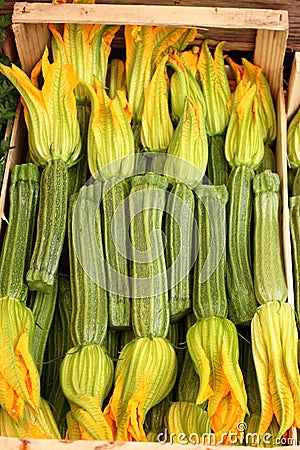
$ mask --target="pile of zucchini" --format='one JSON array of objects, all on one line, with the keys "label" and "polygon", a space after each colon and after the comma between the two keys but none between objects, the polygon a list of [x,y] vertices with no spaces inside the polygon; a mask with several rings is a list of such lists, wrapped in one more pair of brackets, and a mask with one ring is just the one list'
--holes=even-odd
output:
[{"label": "pile of zucchini", "polygon": [[[30,381],[36,393],[34,400],[19,388],[19,374],[12,378],[13,400],[0,388],[0,436],[24,436],[24,425],[33,421],[27,410],[39,415],[39,427],[28,426],[28,437],[55,437],[102,440],[194,442],[192,436],[200,443],[247,443],[245,430],[238,425],[246,420],[261,440],[271,429],[276,443],[293,425],[300,428],[300,382],[297,364],[297,331],[293,311],[288,303],[282,254],[280,181],[275,169],[276,116],[270,90],[262,69],[243,58],[241,66],[228,59],[235,88],[231,91],[225,67],[222,42],[211,48],[208,41],[193,47],[198,30],[172,27],[124,26],[126,51],[125,60],[109,59],[112,41],[120,26],[65,24],[62,31],[51,24],[53,60],[46,49],[29,78],[18,68],[0,65],[0,69],[19,90],[23,98],[25,118],[29,134],[29,163],[14,167],[11,180],[9,220],[0,256],[1,303],[14,299],[33,314],[34,324],[25,352],[38,374]],[[16,330],[14,343],[23,341],[21,324]],[[293,337],[288,346],[285,330],[288,325]],[[9,321],[0,311],[0,321],[9,329]],[[8,349],[0,349],[0,362],[5,359]],[[8,368],[4,379],[9,383]]]}]

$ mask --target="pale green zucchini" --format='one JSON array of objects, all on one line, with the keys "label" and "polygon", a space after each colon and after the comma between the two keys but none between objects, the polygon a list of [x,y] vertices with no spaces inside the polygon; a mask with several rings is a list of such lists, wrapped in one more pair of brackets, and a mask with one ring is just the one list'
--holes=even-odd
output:
[{"label": "pale green zucchini", "polygon": [[[108,291],[109,323],[109,327],[113,330],[120,330],[131,329],[131,315],[130,313],[131,307],[129,285],[128,281],[123,282],[122,276],[129,278],[129,272],[128,261],[126,257],[128,246],[125,239],[128,221],[128,208],[125,201],[129,194],[129,186],[126,180],[117,180],[113,178],[104,182],[102,199],[103,217],[104,254],[108,265],[107,275]],[[120,243],[121,239],[124,254],[120,253],[115,245]],[[123,293],[127,291],[127,296],[117,293]]]},{"label": "pale green zucchini", "polygon": [[191,276],[193,243],[193,234],[194,214],[195,204],[193,191],[183,183],[177,183],[173,185],[167,200],[167,212],[165,222],[166,246],[166,259],[168,274],[170,317],[171,323],[179,320],[191,311],[192,305],[192,289]]},{"label": "pale green zucchini", "polygon": [[228,192],[225,185],[219,186],[204,185],[198,187],[196,191],[196,213],[198,229],[198,256],[195,264],[194,271],[193,310],[197,319],[214,316],[222,317],[226,317],[228,309],[226,285],[226,206],[228,199]]},{"label": "pale green zucchini", "polygon": [[169,183],[165,177],[152,173],[134,177],[131,182],[132,186],[129,197],[130,212],[131,216],[130,231],[132,246],[132,261],[131,266],[132,288],[132,326],[136,336],[141,337],[166,337],[168,333],[170,320],[166,266],[162,229],[162,221],[166,200],[166,192]]},{"label": "pale green zucchini", "polygon": [[[300,316],[300,230],[300,195],[296,196],[290,197],[289,202],[289,213],[290,223],[291,237],[292,249],[293,271],[294,289],[295,309],[299,318]],[[298,325],[299,328],[299,322]]]},{"label": "pale green zucchini", "polygon": [[[71,333],[73,345],[81,344],[86,342],[102,344],[106,336],[108,319],[107,294],[105,288],[105,268],[99,259],[103,257],[101,217],[99,203],[102,187],[101,183],[93,183],[88,186],[84,186],[80,189],[79,194],[72,195],[70,199],[68,222],[69,256],[70,262],[70,279],[72,299]],[[93,229],[95,232],[95,242],[86,239],[92,234]],[[92,279],[89,270],[93,272],[94,279]],[[78,252],[80,252],[80,261],[78,258]]]},{"label": "pale green zucchini", "polygon": [[271,170],[272,172],[276,172],[276,160],[275,155],[272,149],[267,145],[265,145],[263,158],[259,166],[255,171],[257,174],[262,172],[266,170]]},{"label": "pale green zucchini", "polygon": [[227,287],[228,299],[229,319],[236,324],[244,325],[249,324],[255,312],[258,305],[255,297],[250,248],[252,240],[250,227],[251,223],[253,201],[252,182],[254,175],[254,170],[244,165],[232,168],[227,185],[229,193],[228,212],[227,239]]},{"label": "pale green zucchini", "polygon": [[284,271],[280,225],[281,202],[280,191],[280,182],[279,175],[267,170],[257,175],[253,179],[254,205],[254,243],[253,250],[254,284],[257,301],[261,304],[271,301],[285,301],[288,295]]}]

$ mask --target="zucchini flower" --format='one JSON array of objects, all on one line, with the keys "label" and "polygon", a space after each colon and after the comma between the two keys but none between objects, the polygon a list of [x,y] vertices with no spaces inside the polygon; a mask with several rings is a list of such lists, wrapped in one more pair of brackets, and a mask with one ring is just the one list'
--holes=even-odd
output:
[{"label": "zucchini flower", "polygon": [[246,58],[242,58],[242,63],[244,67],[243,80],[246,82],[250,81],[251,85],[256,84],[257,88],[256,94],[258,101],[258,105],[262,119],[262,121],[266,129],[265,134],[264,142],[268,145],[272,144],[276,138],[277,130],[276,115],[273,101],[269,85],[264,73],[263,69],[256,65],[250,63]]},{"label": "zucchini flower", "polygon": [[165,152],[168,147],[173,134],[173,127],[169,112],[168,99],[168,82],[166,66],[168,55],[165,55],[160,61],[148,87],[145,100],[145,105],[142,117],[141,140],[143,147],[150,152],[158,151]]},{"label": "zucchini flower", "polygon": [[204,40],[202,44],[201,51],[198,63],[198,69],[200,76],[200,84],[207,107],[206,122],[206,128],[208,136],[223,134],[227,127],[229,120],[228,104],[231,98],[231,93],[227,76],[225,69],[223,54],[223,48],[226,42],[224,41],[217,44],[213,58],[208,47],[208,40]]},{"label": "zucchini flower", "polygon": [[251,322],[251,330],[253,358],[256,370],[261,402],[261,413],[258,434],[262,437],[272,422],[274,415],[280,427],[275,437],[281,437],[291,426],[300,427],[300,383],[299,370],[297,364],[298,336],[295,313],[290,304],[277,301],[270,301],[259,307]]},{"label": "zucchini flower", "polygon": [[103,85],[95,78],[95,90],[88,86],[91,97],[91,114],[88,133],[88,162],[90,171],[93,176],[103,179],[116,176],[127,176],[132,173],[134,161],[130,155],[134,155],[134,142],[133,133],[130,124],[131,114],[124,91],[118,91],[113,99],[109,98]]},{"label": "zucchini flower", "polygon": [[[58,49],[65,64],[72,65],[78,77],[93,86],[95,77],[104,85],[106,85],[106,80],[108,64],[108,60],[111,50],[111,43],[116,33],[120,28],[120,26],[105,25],[99,24],[64,24],[63,35],[58,32],[54,24],[48,24],[53,36],[52,44],[55,55]],[[75,89],[75,96],[82,103],[89,94],[84,84],[80,83]]]},{"label": "zucchini flower", "polygon": [[0,404],[7,412],[15,422],[24,417],[25,405],[27,404],[34,413],[37,413],[40,402],[40,386],[39,375],[30,351],[33,338],[35,324],[34,317],[30,309],[29,309],[17,299],[10,297],[2,297],[0,300],[0,339],[1,343],[0,358]]},{"label": "zucchini flower", "polygon": [[176,128],[167,151],[167,157],[164,169],[164,173],[169,176],[177,179],[187,184],[192,187],[196,187],[202,181],[206,168],[208,156],[208,150],[207,137],[205,129],[205,120],[202,111],[202,107],[199,101],[194,105],[190,98],[186,98],[184,109],[179,123]]},{"label": "zucchini flower", "polygon": [[28,137],[30,157],[37,165],[44,166],[51,160],[58,159],[63,160],[69,168],[77,162],[80,152],[81,145],[80,132],[77,118],[76,101],[73,91],[79,82],[79,80],[72,67],[64,64],[59,52],[51,65],[48,59],[48,50],[46,47],[42,59],[42,71],[44,82],[41,91],[37,88],[23,71],[14,65],[10,68],[0,63],[0,71],[11,81],[21,94],[24,107],[24,114],[26,123],[28,130]]},{"label": "zucchini flower", "polygon": [[259,166],[264,154],[264,136],[265,128],[263,124],[256,94],[257,90],[257,86],[253,83],[252,87],[250,82],[246,83],[242,80],[237,86],[232,107],[232,112],[229,123],[225,143],[225,155],[227,160],[231,167],[242,165],[255,169]]},{"label": "zucchini flower", "polygon": [[74,429],[80,430],[80,437],[75,438],[92,440],[112,440],[112,432],[109,425],[105,419],[102,412],[102,405],[110,390],[113,379],[113,362],[108,356],[104,348],[95,343],[77,345],[68,351],[62,363],[60,373],[60,381],[63,393],[69,402],[71,409],[68,419],[68,424],[69,428],[68,435],[70,439],[74,439]]},{"label": "zucchini flower", "polygon": [[170,392],[176,380],[177,366],[177,360],[175,352],[168,340],[158,337],[152,338],[138,338],[132,341],[123,348],[121,352],[117,363],[115,375],[115,384],[112,396],[104,412],[105,417],[109,422],[114,433],[114,439],[124,441],[133,441],[146,442],[147,440],[143,426],[147,412],[155,405],[164,399]]},{"label": "zucchini flower", "polygon": [[218,441],[225,438],[221,434],[226,433],[228,440],[229,432],[239,433],[237,425],[244,420],[245,415],[248,411],[247,406],[247,397],[241,370],[238,363],[238,338],[236,329],[233,323],[226,318],[216,317],[209,317],[197,321],[187,332],[187,341],[188,349],[194,364],[195,369],[201,381],[198,394],[196,401],[196,405],[201,405],[208,400],[207,410],[211,427],[216,434]]}]

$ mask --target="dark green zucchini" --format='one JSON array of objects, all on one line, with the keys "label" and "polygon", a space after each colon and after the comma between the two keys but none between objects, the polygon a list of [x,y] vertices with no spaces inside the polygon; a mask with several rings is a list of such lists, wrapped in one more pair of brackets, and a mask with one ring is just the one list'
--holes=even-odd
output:
[{"label": "dark green zucchini", "polygon": [[88,186],[84,186],[80,189],[79,194],[72,195],[70,199],[68,222],[69,256],[70,264],[70,279],[72,299],[71,333],[73,345],[85,343],[97,343],[101,345],[105,338],[107,330],[108,320],[107,294],[105,288],[105,268],[103,262],[102,229],[99,202],[101,195],[102,184],[96,182]]},{"label": "dark green zucchini", "polygon": [[272,172],[276,172],[276,160],[275,155],[272,149],[267,145],[265,145],[264,150],[264,155],[262,160],[259,166],[255,171],[257,174],[262,172],[266,170],[271,170]]},{"label": "dark green zucchini", "polygon": [[212,184],[217,186],[220,185],[227,184],[228,177],[229,171],[229,166],[227,161],[225,157],[225,149],[224,151],[225,143],[225,133],[220,135],[214,135],[208,137],[208,157],[207,174],[209,179]]},{"label": "dark green zucchini", "polygon": [[244,165],[233,167],[230,174],[227,187],[229,192],[228,213],[227,238],[227,286],[229,315],[229,319],[236,324],[245,325],[249,324],[255,312],[258,305],[255,297],[250,250],[252,241],[250,232],[253,201],[252,182],[254,175],[254,170]]},{"label": "dark green zucchini", "polygon": [[30,290],[38,290],[46,293],[53,286],[63,246],[66,227],[68,196],[68,169],[66,163],[62,160],[52,160],[47,163],[43,170],[41,177],[41,183],[39,208],[38,213],[36,239],[34,248],[30,263],[29,269],[26,276],[26,280]]},{"label": "dark green zucchini", "polygon": [[[300,230],[300,195],[294,196],[289,198],[290,214],[289,212],[290,222],[291,237],[292,247],[293,273],[294,284],[294,288],[295,308],[298,318],[300,317]],[[298,322],[298,328],[299,326],[299,320]]]},{"label": "dark green zucchini", "polygon": [[198,229],[198,256],[195,264],[194,273],[193,308],[194,313],[197,319],[214,316],[223,317],[227,316],[228,308],[226,288],[226,204],[228,200],[228,192],[225,185],[219,186],[204,185],[198,187],[196,191],[196,213]]},{"label": "dark green zucchini", "polygon": [[0,263],[0,297],[8,296],[16,298],[25,303],[27,298],[28,288],[25,281],[25,275],[28,268],[29,259],[31,255],[34,226],[35,224],[39,187],[39,173],[38,168],[33,164],[30,163],[21,165],[15,165],[12,171],[10,184],[9,199],[9,210],[8,223],[1,252]]},{"label": "dark green zucchini", "polygon": [[167,277],[162,230],[162,221],[166,200],[166,192],[169,183],[166,177],[152,173],[134,177],[131,182],[132,186],[129,197],[131,219],[130,228],[130,234],[132,245],[131,266],[132,288],[132,326],[136,336],[141,337],[166,337],[168,333],[170,320]]},{"label": "dark green zucchini", "polygon": [[193,234],[194,214],[195,204],[193,191],[183,183],[177,183],[173,185],[167,200],[167,211],[165,223],[166,245],[166,260],[168,272],[169,299],[170,311],[170,318],[171,322],[175,322],[179,320],[191,311],[192,305],[192,289],[191,276],[192,262],[193,240]]},{"label": "dark green zucchini", "polygon": [[[129,285],[128,279],[129,273],[128,261],[126,257],[128,244],[126,242],[126,235],[128,220],[128,208],[124,200],[128,197],[129,191],[129,186],[126,180],[117,180],[113,178],[103,183],[103,194],[102,198],[103,218],[104,254],[108,264],[107,277],[107,282],[109,287],[108,294],[109,316],[109,327],[113,330],[120,330],[131,329],[131,315],[130,313],[131,307]],[[122,255],[118,250],[118,246],[121,240],[123,251]],[[127,296],[124,295],[127,290]]]},{"label": "dark green zucchini", "polygon": [[54,284],[48,293],[45,293],[36,291],[31,294],[30,304],[35,320],[35,326],[31,350],[32,356],[35,362],[40,375],[41,375],[43,367],[44,355],[48,337],[55,310],[58,287],[57,278]]},{"label": "dark green zucchini", "polygon": [[279,175],[268,170],[256,175],[253,181],[254,203],[254,240],[253,253],[254,283],[256,299],[261,304],[271,301],[285,301],[288,295],[283,263],[282,244],[280,225],[281,202],[280,191],[280,182]]}]

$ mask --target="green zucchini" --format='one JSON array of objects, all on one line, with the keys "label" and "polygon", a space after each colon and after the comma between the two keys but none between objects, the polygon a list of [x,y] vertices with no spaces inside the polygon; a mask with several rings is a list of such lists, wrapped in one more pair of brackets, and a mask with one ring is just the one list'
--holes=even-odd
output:
[{"label": "green zucchini", "polygon": [[135,337],[133,330],[125,330],[119,333],[120,340],[119,347],[120,352],[125,346],[126,345],[132,341]]},{"label": "green zucchini", "polygon": [[251,237],[250,231],[253,201],[252,182],[254,175],[253,169],[244,165],[233,167],[230,173],[227,186],[229,191],[228,214],[227,237],[227,283],[228,303],[229,319],[237,325],[247,325],[251,320],[255,312],[258,305],[255,297],[253,277],[252,273],[250,249]]},{"label": "green zucchini", "polygon": [[[244,342],[243,349],[243,355],[241,367],[245,384],[247,395],[247,404],[249,411],[251,415],[255,413],[260,413],[261,409],[261,403],[258,384],[254,362],[252,353],[252,349],[251,342]],[[251,331],[249,326],[247,329],[247,338],[251,339]]]},{"label": "green zucchini", "polygon": [[[125,237],[128,221],[128,208],[126,208],[125,200],[129,194],[129,186],[126,180],[117,180],[113,178],[103,183],[103,194],[102,198],[103,218],[104,254],[108,264],[107,277],[107,282],[109,287],[108,296],[109,318],[109,327],[113,330],[120,330],[131,329],[131,316],[130,311],[131,307],[130,298],[129,285],[128,281],[124,283],[123,278],[128,279],[129,275],[128,261],[126,257],[127,251],[127,246]],[[124,253],[122,255],[118,250],[118,246],[121,240]],[[127,296],[123,295],[128,290]]]},{"label": "green zucchini", "polygon": [[179,320],[191,311],[192,305],[191,273],[192,263],[193,239],[194,210],[195,204],[193,191],[183,183],[177,183],[173,185],[167,200],[167,213],[165,223],[166,245],[166,259],[168,274],[170,317],[171,323]]},{"label": "green zucchini", "polygon": [[49,333],[44,361],[46,362],[43,367],[41,380],[42,394],[48,401],[52,408],[53,414],[62,437],[66,436],[66,414],[69,409],[69,405],[61,389],[59,380],[60,366],[62,360],[66,353],[72,347],[70,332],[70,322],[72,305],[71,304],[71,297],[70,282],[68,277],[59,275],[58,278],[58,289],[56,306],[53,319]]},{"label": "green zucchini", "polygon": [[275,155],[272,149],[267,145],[265,145],[264,150],[264,155],[262,160],[259,166],[258,167],[255,171],[257,174],[262,172],[266,170],[271,170],[272,172],[276,172],[276,160]]},{"label": "green zucchini", "polygon": [[228,192],[225,185],[219,186],[204,185],[198,187],[196,191],[196,211],[198,230],[198,256],[195,264],[194,271],[193,308],[194,313],[197,319],[214,316],[223,317],[227,316],[228,308],[226,288],[226,206],[228,199]]},{"label": "green zucchini", "polygon": [[[108,354],[111,359],[116,361],[118,359],[119,353],[119,332],[112,330],[108,328],[105,341],[104,342],[104,346],[107,350]],[[126,332],[122,332],[122,334],[124,333]]]},{"label": "green zucchini", "polygon": [[[289,215],[290,221],[291,238],[292,248],[293,270],[294,287],[295,309],[298,317],[300,317],[300,232],[299,234],[300,226],[300,195],[296,196],[290,197],[289,201],[290,211]],[[298,326],[299,328],[299,321]],[[300,357],[300,351],[299,354]]]},{"label": "green zucchini", "polygon": [[26,278],[30,290],[38,290],[46,293],[53,286],[63,246],[66,227],[68,196],[68,169],[66,164],[62,159],[49,161],[46,165],[42,172],[41,179],[40,200],[38,213],[36,239],[34,248]]},{"label": "green zucchini", "polygon": [[188,349],[185,349],[185,353],[184,360],[181,372],[179,379],[177,393],[177,397],[178,401],[186,401],[194,403],[196,402],[197,397],[199,390],[199,383],[200,383],[198,374],[195,370],[193,362],[189,353]]},{"label": "green zucchini", "polygon": [[170,405],[171,399],[170,398],[170,394],[160,402],[151,408],[148,412],[146,416],[144,427],[147,434],[152,432],[157,434],[163,432],[164,428],[164,417]]},{"label": "green zucchini", "polygon": [[170,320],[167,277],[162,230],[162,222],[166,199],[166,192],[169,183],[166,177],[152,173],[147,173],[146,175],[136,176],[132,179],[129,200],[131,218],[130,229],[130,234],[132,245],[131,266],[132,288],[132,326],[136,336],[141,337],[166,337],[168,333]]},{"label": "green zucchini", "polygon": [[36,291],[31,294],[30,303],[30,307],[32,310],[35,320],[35,325],[32,345],[31,350],[33,358],[40,375],[41,375],[43,367],[44,355],[48,337],[55,309],[58,287],[58,282],[56,280],[50,291],[46,293]]},{"label": "green zucchini", "polygon": [[[70,279],[72,298],[71,333],[73,345],[78,345],[84,343],[93,343],[102,344],[106,336],[108,321],[108,317],[107,294],[105,288],[105,269],[104,265],[100,260],[103,256],[101,217],[99,203],[102,187],[101,183],[96,182],[87,186],[83,186],[78,193],[71,196],[69,208],[68,219],[69,257],[70,263]],[[95,242],[88,237],[95,235]]]},{"label": "green zucchini", "polygon": [[225,157],[225,149],[224,151],[225,143],[225,133],[220,135],[214,135],[208,137],[208,159],[207,172],[208,178],[212,184],[216,186],[226,184],[228,179],[229,170],[229,166],[227,161]]},{"label": "green zucchini", "polygon": [[253,179],[254,205],[254,242],[253,251],[254,283],[256,299],[261,304],[271,301],[285,301],[288,295],[283,263],[282,248],[282,244],[279,218],[281,209],[280,186],[280,182],[279,175],[267,170],[257,175]]},{"label": "green zucchini", "polygon": [[39,189],[39,173],[38,168],[33,164],[30,163],[21,165],[15,165],[12,171],[10,184],[9,207],[9,219],[4,238],[0,260],[0,297],[8,296],[16,298],[25,303],[27,298],[28,288],[25,281],[25,274],[27,270],[31,252]]}]

